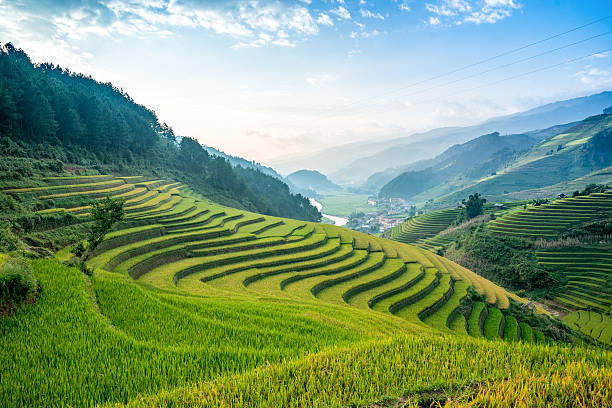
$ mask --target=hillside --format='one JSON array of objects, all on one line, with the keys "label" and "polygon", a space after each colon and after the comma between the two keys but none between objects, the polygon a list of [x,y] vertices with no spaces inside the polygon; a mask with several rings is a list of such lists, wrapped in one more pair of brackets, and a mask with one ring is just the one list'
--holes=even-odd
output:
[{"label": "hillside", "polygon": [[[537,189],[574,180],[597,172],[610,166],[612,162],[612,115],[604,114],[590,117],[561,133],[539,143],[511,162],[499,168],[495,174],[476,180],[468,186],[446,195],[442,196],[435,201],[442,203],[448,203],[455,202],[459,198],[478,192],[495,201],[506,201],[510,194],[524,191]],[[412,197],[416,200],[424,200],[432,197],[438,192],[432,191]],[[556,191],[555,195],[561,193],[572,193],[568,190]]]},{"label": "hillside", "polygon": [[[88,206],[73,207],[77,201],[109,195],[125,199],[126,217],[92,254],[86,263],[95,270],[91,278],[57,261],[70,259],[69,247],[56,253],[56,260],[42,259],[31,262],[42,289],[40,300],[0,322],[0,348],[10,356],[0,368],[6,381],[0,382],[0,406],[40,406],[52,401],[85,406],[108,402],[131,403],[135,406],[182,403],[173,390],[198,383],[208,391],[192,390],[199,405],[216,406],[222,401],[241,401],[240,406],[266,406],[271,400],[289,406],[374,402],[385,395],[401,396],[429,391],[430,380],[449,385],[445,392],[456,395],[453,384],[463,379],[496,381],[508,378],[508,366],[516,379],[542,374],[523,368],[535,365],[548,374],[575,377],[570,367],[595,369],[593,381],[606,381],[597,370],[608,368],[609,358],[600,351],[556,345],[556,341],[582,341],[549,318],[519,306],[524,300],[453,262],[425,250],[338,227],[261,215],[212,203],[178,181],[105,175],[75,176],[62,174],[30,179],[32,187],[5,187],[2,193],[16,202],[38,202],[36,218],[55,222],[37,222],[34,227],[40,241],[88,223]],[[282,392],[270,387],[262,397],[257,390],[278,380],[245,386],[262,374],[267,378],[291,376],[298,384],[305,377],[322,384]],[[434,361],[457,361],[457,370],[432,370],[432,377],[423,377],[423,369]],[[373,368],[354,375],[341,354],[358,366]],[[476,363],[479,368],[465,362],[485,352],[492,360]],[[337,373],[349,382],[342,386],[322,373]],[[207,387],[233,389],[222,395]],[[482,390],[495,393],[491,384]],[[52,343],[55,353],[46,353]],[[490,354],[507,356],[499,360]],[[43,357],[48,364],[37,364]]]},{"label": "hillside", "polygon": [[[391,238],[402,242],[411,243],[449,256],[467,267],[486,268],[486,262],[500,252],[507,258],[513,259],[512,264],[527,262],[535,263],[550,275],[556,275],[560,283],[558,289],[540,297],[540,301],[563,316],[565,322],[590,337],[605,344],[612,344],[612,322],[608,319],[612,304],[612,291],[608,282],[612,271],[609,254],[612,249],[610,238],[612,214],[612,193],[606,192],[555,200],[549,204],[506,203],[502,209],[496,209],[494,214],[485,210],[485,215],[465,225],[453,226],[453,210],[436,211],[412,218],[389,233]],[[519,279],[501,276],[501,271],[491,273],[481,270],[484,275],[508,287],[513,280],[518,284]],[[520,273],[527,274],[526,263]]]},{"label": "hillside", "polygon": [[[605,114],[589,117],[580,122],[527,133],[519,137],[513,135],[510,140],[518,140],[527,137],[531,147],[522,151],[503,146],[503,141],[487,143],[488,139],[495,139],[495,135],[486,135],[462,145],[457,145],[432,161],[423,162],[424,169],[414,166],[414,170],[404,172],[385,185],[381,190],[381,195],[400,196],[418,203],[434,200],[434,205],[442,208],[453,205],[465,197],[476,192],[484,195],[491,201],[500,202],[552,196],[562,193],[569,194],[575,189],[590,183],[607,183],[610,179],[607,169],[612,161],[610,130],[612,115]],[[503,148],[495,150],[497,143]],[[538,143],[532,143],[535,139],[539,139]]]},{"label": "hillside", "polygon": [[[556,135],[577,123],[558,125],[545,129],[526,132],[515,135],[496,136],[498,132],[478,137],[465,143],[452,146],[439,155],[431,159],[422,160],[406,165],[376,173],[369,177],[364,187],[373,191],[379,191],[383,186],[402,174],[408,172],[416,172],[428,169],[443,170],[446,166],[453,165],[461,174],[451,176],[458,178],[469,180],[480,175],[487,175],[496,170],[501,165],[509,161],[520,152],[527,149],[543,139]],[[461,179],[453,182],[460,183]]]},{"label": "hillside", "polygon": [[304,190],[312,190],[318,193],[340,191],[343,189],[332,182],[323,174],[314,170],[299,170],[288,175],[287,180],[292,184]]},{"label": "hillside", "polygon": [[172,178],[187,182],[196,190],[214,200],[228,205],[269,214],[314,221],[319,220],[321,216],[305,197],[291,194],[287,185],[277,178],[260,172],[260,168],[233,167],[223,156],[212,156],[195,140],[187,137],[177,138],[167,124],[161,123],[153,111],[137,103],[124,91],[113,86],[50,64],[33,65],[26,53],[5,43],[0,50],[0,156],[9,158],[54,159],[75,167],[96,166],[99,171]]},{"label": "hillside", "polygon": [[260,171],[262,173],[276,178],[280,180],[284,180],[282,176],[272,168],[261,164],[254,161],[250,161],[243,158],[227,154],[213,147],[207,146],[202,147],[211,155],[221,157],[225,159],[234,167],[239,166],[245,168],[249,168]]},{"label": "hillside", "polygon": [[439,185],[443,188],[454,188],[458,185],[464,184],[475,178],[487,176],[501,165],[511,160],[521,152],[527,150],[541,140],[541,133],[501,136],[497,132],[482,136],[460,145],[455,145],[433,159],[415,164],[424,169],[403,172],[380,188],[379,195],[383,197],[404,197],[409,198]]}]

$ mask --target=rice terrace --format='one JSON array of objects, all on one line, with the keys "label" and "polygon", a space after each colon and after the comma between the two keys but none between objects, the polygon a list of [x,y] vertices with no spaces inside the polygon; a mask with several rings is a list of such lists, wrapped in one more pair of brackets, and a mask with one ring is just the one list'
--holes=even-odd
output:
[{"label": "rice terrace", "polygon": [[59,2],[0,2],[0,407],[433,407],[612,408],[612,92],[610,88],[612,19],[605,1],[540,3],[512,0],[411,1],[329,0]]}]

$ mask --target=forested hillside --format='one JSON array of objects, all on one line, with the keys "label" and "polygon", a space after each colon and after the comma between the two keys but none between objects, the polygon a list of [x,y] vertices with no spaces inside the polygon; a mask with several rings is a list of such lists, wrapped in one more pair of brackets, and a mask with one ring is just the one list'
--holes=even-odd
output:
[{"label": "forested hillside", "polygon": [[211,155],[195,140],[185,137],[178,141],[169,125],[160,122],[154,111],[136,103],[124,90],[115,88],[111,83],[100,83],[91,78],[51,64],[34,65],[24,51],[5,43],[0,50],[0,155],[7,157],[23,157],[58,160],[72,166],[90,166],[102,171],[126,175],[134,173],[181,180],[208,197],[221,203],[266,214],[315,221],[321,216],[305,197],[292,194],[284,182],[259,171],[239,166],[233,167],[225,158]]}]

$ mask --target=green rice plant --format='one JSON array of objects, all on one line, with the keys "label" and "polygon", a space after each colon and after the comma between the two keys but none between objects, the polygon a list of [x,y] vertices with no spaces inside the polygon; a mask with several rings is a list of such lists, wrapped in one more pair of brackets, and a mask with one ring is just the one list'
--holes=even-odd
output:
[{"label": "green rice plant", "polygon": [[455,334],[464,335],[468,335],[467,326],[467,322],[465,317],[457,308],[456,311],[449,316],[451,320],[448,320],[448,326]]},{"label": "green rice plant", "polygon": [[275,266],[244,270],[209,282],[208,284],[213,286],[230,290],[237,287],[243,286],[259,294],[274,295],[283,295],[281,288],[281,282],[287,278],[287,274],[296,273],[302,271],[311,271],[315,269],[327,267],[332,268],[341,266],[343,262],[353,256],[354,251],[351,245],[347,244],[341,244],[336,240],[332,240],[332,245],[338,244],[333,251],[323,253],[319,256],[305,260],[296,259],[291,262]]},{"label": "green rice plant", "polygon": [[516,319],[512,316],[505,316],[505,320],[504,337],[503,337],[505,341],[514,342],[518,341],[520,339],[519,334],[519,325]]},{"label": "green rice plant", "polygon": [[481,337],[484,335],[481,331],[480,321],[482,312],[486,309],[484,302],[473,302],[472,309],[470,315],[468,319],[468,332],[470,336],[477,337]]},{"label": "green rice plant", "polygon": [[[606,406],[610,396],[609,388],[612,383],[608,353],[580,349],[580,354],[576,355],[569,349],[553,346],[546,348],[525,344],[490,343],[465,336],[452,337],[407,336],[386,341],[370,342],[350,349],[346,348],[322,353],[206,383],[195,385],[185,389],[164,392],[152,397],[144,396],[130,402],[127,406],[168,407],[182,406],[213,407],[243,406],[248,407],[280,406],[284,407],[371,406],[385,396],[387,402],[398,398],[398,403],[415,407],[431,403],[432,391],[441,392],[442,403],[452,406],[461,406],[463,396],[469,401],[474,398],[479,405],[485,407],[516,406],[526,402],[528,406],[581,406],[592,408]],[[555,353],[559,353],[557,358],[549,358]]]},{"label": "green rice plant", "polygon": [[455,281],[453,284],[453,290],[451,295],[443,302],[441,306],[431,314],[423,319],[424,322],[430,326],[442,331],[447,331],[451,329],[451,323],[453,314],[459,306],[462,300],[467,294],[468,283],[461,281]]},{"label": "green rice plant", "polygon": [[[369,254],[366,250],[354,250],[354,256],[356,259],[347,267],[342,266],[335,268],[323,268],[319,270],[312,270],[307,273],[295,275],[288,278],[281,282],[281,288],[285,291],[299,297],[304,297],[309,298],[316,297],[323,292],[332,288],[336,285],[371,273],[382,266],[385,263],[384,254],[380,253]],[[342,304],[341,292],[334,294],[332,289],[329,295],[333,298],[338,299],[337,303]],[[343,262],[347,263],[352,258],[349,258]]]},{"label": "green rice plant", "polygon": [[423,291],[416,296],[409,298],[403,299],[390,306],[389,311],[394,314],[409,321],[416,322],[421,322],[422,312],[429,310],[435,310],[442,305],[448,297],[449,291],[452,291],[450,274],[439,274],[439,283],[430,291]]},{"label": "green rice plant", "polygon": [[534,335],[532,329],[528,324],[521,322],[519,324],[521,335],[521,340],[525,342],[532,343],[536,340],[534,340]]},{"label": "green rice plant", "polygon": [[489,307],[487,317],[484,323],[483,333],[486,338],[491,340],[500,339],[500,335],[499,334],[503,316],[500,310],[494,307]]}]

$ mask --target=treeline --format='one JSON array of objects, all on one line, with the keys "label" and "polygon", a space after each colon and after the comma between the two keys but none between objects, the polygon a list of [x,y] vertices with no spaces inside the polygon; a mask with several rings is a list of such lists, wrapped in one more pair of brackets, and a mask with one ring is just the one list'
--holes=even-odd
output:
[{"label": "treeline", "polygon": [[150,174],[157,177],[174,178],[187,183],[200,193],[220,203],[266,214],[315,221],[320,219],[320,213],[301,195],[293,195],[282,181],[258,171],[232,166],[222,157],[212,156],[195,140],[183,137],[179,143],[169,125],[159,121],[154,111],[136,103],[127,93],[109,83],[101,83],[91,78],[48,63],[34,65],[24,51],[5,43],[0,49],[0,152],[1,156],[59,160],[64,163],[94,167],[101,171],[125,174]]}]

